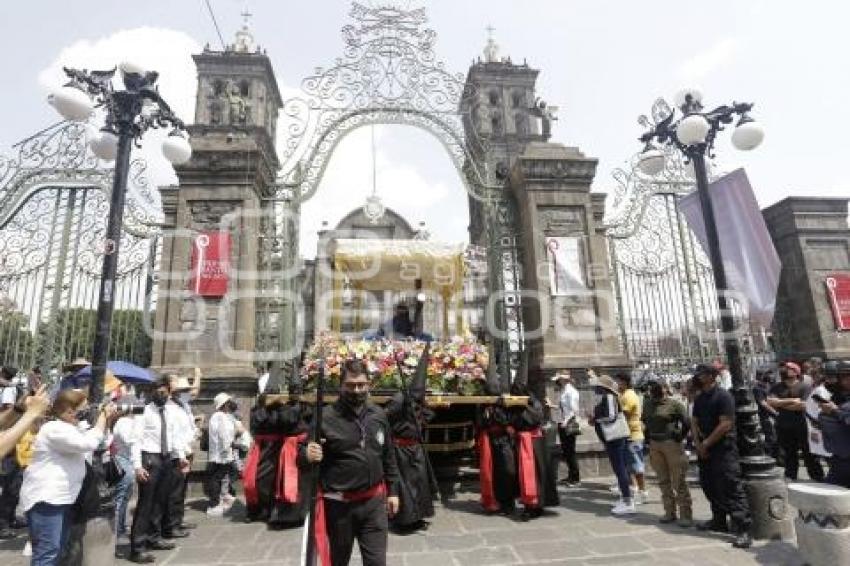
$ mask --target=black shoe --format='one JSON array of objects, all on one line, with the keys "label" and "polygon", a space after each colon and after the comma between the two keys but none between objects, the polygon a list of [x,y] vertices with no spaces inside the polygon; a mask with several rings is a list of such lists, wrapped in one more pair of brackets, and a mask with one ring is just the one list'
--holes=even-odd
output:
[{"label": "black shoe", "polygon": [[752,546],[753,540],[751,536],[748,532],[744,532],[738,534],[732,544],[734,548],[739,548],[743,549],[748,548]]},{"label": "black shoe", "polygon": [[12,529],[23,529],[27,528],[28,525],[26,521],[19,521],[17,518],[11,522],[10,527]]},{"label": "black shoe", "polygon": [[722,523],[712,519],[712,520],[701,522],[697,524],[697,529],[701,531],[709,531],[723,533],[728,533],[728,526],[724,523]]},{"label": "black shoe", "polygon": [[149,550],[172,550],[177,546],[173,543],[167,542],[160,540],[150,542],[146,545]]},{"label": "black shoe", "polygon": [[674,515],[664,515],[663,517],[659,518],[659,523],[664,524],[669,524],[677,521],[677,517]]},{"label": "black shoe", "polygon": [[128,554],[130,555],[125,558],[131,562],[141,564],[147,564],[154,563],[156,560],[154,556],[150,554],[146,554],[139,552],[135,552]]},{"label": "black shoe", "polygon": [[182,530],[176,530],[169,533],[165,533],[161,536],[166,539],[184,538],[188,537],[190,533],[181,529]]},{"label": "black shoe", "polygon": [[185,531],[189,530],[193,530],[197,528],[198,524],[189,522],[184,522],[179,525],[180,529]]}]

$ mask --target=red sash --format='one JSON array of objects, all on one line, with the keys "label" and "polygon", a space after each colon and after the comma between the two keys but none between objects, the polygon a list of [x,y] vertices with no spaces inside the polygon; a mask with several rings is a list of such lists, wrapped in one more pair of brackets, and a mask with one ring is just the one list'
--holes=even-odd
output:
[{"label": "red sash", "polygon": [[538,507],[540,503],[537,481],[533,444],[534,439],[538,438],[542,438],[542,431],[538,428],[530,431],[518,431],[516,434],[518,453],[518,468],[520,495],[520,500],[524,505],[532,507]]},{"label": "red sash", "polygon": [[279,456],[276,481],[276,492],[275,496],[277,500],[287,503],[294,504],[298,502],[299,488],[299,473],[296,460],[298,452],[298,445],[308,437],[306,432],[298,435],[290,436],[286,436],[281,450]]},{"label": "red sash", "polygon": [[245,461],[245,466],[243,472],[243,487],[245,494],[246,504],[250,506],[256,506],[259,502],[256,483],[257,469],[259,462],[261,450],[261,444],[265,442],[272,442],[284,438],[280,435],[258,435],[254,437],[253,442]]},{"label": "red sash", "polygon": [[499,506],[495,498],[493,486],[493,467],[492,452],[488,430],[487,428],[479,430],[477,437],[477,444],[479,455],[480,487],[481,496],[480,501],[485,510],[491,512],[498,511]]},{"label": "red sash", "polygon": [[314,532],[317,561],[320,566],[332,566],[330,551],[329,538],[327,533],[325,512],[324,505],[324,499],[320,488],[317,493],[317,497],[315,507]]},{"label": "red sash", "polygon": [[[327,533],[324,497],[322,490],[320,488],[317,493],[317,497],[315,509],[315,521],[314,528],[315,536],[316,552],[320,566],[332,566],[328,533]],[[367,500],[383,495],[387,493],[385,483],[381,482],[366,490],[354,492],[342,492],[342,499],[346,502],[358,502]]]},{"label": "red sash", "polygon": [[393,437],[393,442],[395,446],[402,447],[407,447],[414,446],[420,444],[418,440],[414,439],[405,438]]}]

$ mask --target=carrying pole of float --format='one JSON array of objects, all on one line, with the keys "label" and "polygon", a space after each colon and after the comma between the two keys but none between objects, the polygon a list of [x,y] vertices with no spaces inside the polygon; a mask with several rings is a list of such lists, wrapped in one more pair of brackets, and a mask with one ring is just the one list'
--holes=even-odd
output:
[{"label": "carrying pole of float", "polygon": [[[315,518],[318,494],[318,486],[320,479],[320,463],[312,464],[309,494],[309,509],[303,530],[301,561],[301,566],[316,566],[316,536],[315,529],[316,525]],[[319,370],[316,387],[316,399],[313,416],[313,425],[310,437],[311,442],[321,443],[321,435],[325,372],[324,360],[319,365]]]}]

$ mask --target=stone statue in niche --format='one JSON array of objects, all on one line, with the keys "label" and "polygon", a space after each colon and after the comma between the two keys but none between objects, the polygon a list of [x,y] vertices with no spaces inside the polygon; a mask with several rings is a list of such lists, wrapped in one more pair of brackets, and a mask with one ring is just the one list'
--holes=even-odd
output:
[{"label": "stone statue in niche", "polygon": [[245,125],[248,121],[248,106],[246,101],[241,92],[239,84],[232,80],[229,80],[224,92],[224,97],[227,103],[229,111],[229,123],[236,125]]}]

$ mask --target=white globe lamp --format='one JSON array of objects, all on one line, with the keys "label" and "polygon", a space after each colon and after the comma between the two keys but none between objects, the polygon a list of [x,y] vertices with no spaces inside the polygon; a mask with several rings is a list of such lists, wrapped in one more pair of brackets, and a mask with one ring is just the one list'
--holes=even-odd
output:
[{"label": "white globe lamp", "polygon": [[705,142],[708,133],[710,129],[710,125],[706,118],[699,114],[690,114],[681,120],[676,128],[676,136],[680,143],[687,146],[698,145]]},{"label": "white globe lamp", "polygon": [[99,158],[105,161],[112,161],[117,157],[118,143],[118,136],[111,131],[102,130],[90,139],[89,145],[95,155]]},{"label": "white globe lamp", "polygon": [[48,96],[48,103],[55,108],[64,119],[76,122],[82,122],[88,119],[94,111],[94,103],[88,95],[80,89],[73,86],[66,86],[58,88]]},{"label": "white globe lamp", "polygon": [[649,147],[640,154],[638,165],[642,172],[649,176],[654,176],[658,174],[664,169],[665,161],[665,156],[664,152],[656,148]]},{"label": "white globe lamp", "polygon": [[738,149],[744,151],[752,150],[759,146],[763,140],[764,136],[764,132],[760,125],[751,119],[746,120],[742,120],[733,132],[731,140],[734,146]]},{"label": "white globe lamp", "polygon": [[174,165],[180,165],[188,162],[192,155],[192,149],[187,138],[175,130],[165,139],[162,145],[162,151],[164,156]]}]

